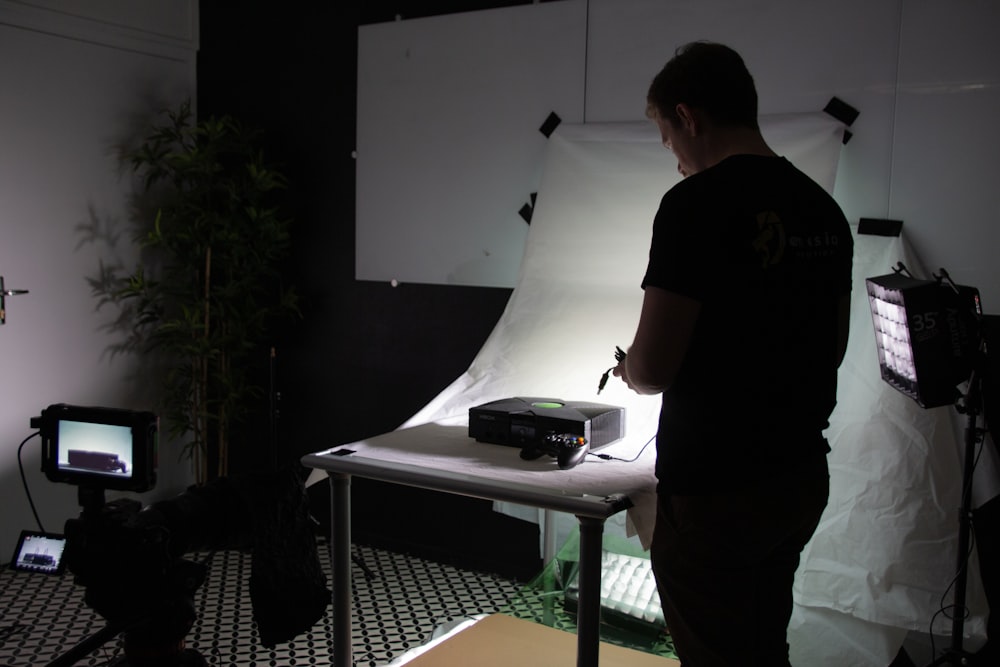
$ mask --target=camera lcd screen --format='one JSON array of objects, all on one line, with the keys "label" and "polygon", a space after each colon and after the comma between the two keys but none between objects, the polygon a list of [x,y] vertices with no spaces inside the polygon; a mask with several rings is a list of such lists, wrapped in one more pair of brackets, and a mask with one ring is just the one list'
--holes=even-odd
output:
[{"label": "camera lcd screen", "polygon": [[60,471],[88,473],[119,478],[131,478],[133,469],[131,457],[133,448],[131,427],[124,425],[104,424],[76,421],[60,420],[58,424],[58,439],[57,466]]},{"label": "camera lcd screen", "polygon": [[95,488],[144,492],[155,487],[157,462],[158,420],[154,413],[101,407],[85,407],[62,404],[53,404],[43,410],[40,417],[32,418],[32,425],[38,427],[42,438],[42,470],[51,481]]},{"label": "camera lcd screen", "polygon": [[64,569],[63,553],[65,548],[66,542],[65,538],[61,535],[29,531],[22,531],[11,562],[11,568],[20,571],[49,574],[61,574]]}]

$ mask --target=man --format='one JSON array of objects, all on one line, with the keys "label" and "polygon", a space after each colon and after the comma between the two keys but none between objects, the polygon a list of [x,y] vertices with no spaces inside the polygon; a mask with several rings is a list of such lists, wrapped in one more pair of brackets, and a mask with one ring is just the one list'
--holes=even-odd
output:
[{"label": "man", "polygon": [[683,667],[789,665],[786,635],[792,608],[792,583],[801,550],[812,535],[828,499],[827,443],[822,433],[835,403],[837,370],[846,348],[853,246],[848,222],[829,194],[769,148],[758,129],[756,87],[739,54],[724,45],[700,42],[682,46],[650,84],[647,112],[660,129],[664,145],[675,154],[683,180],[664,195],[654,221],[642,310],[634,340],[615,372],[637,393],[663,393],[657,443],[658,513],[651,554],[667,624]]}]

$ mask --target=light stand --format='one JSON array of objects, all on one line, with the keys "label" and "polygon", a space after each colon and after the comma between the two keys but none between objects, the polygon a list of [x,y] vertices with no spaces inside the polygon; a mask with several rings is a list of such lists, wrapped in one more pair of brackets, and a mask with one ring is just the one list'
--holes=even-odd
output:
[{"label": "light stand", "polygon": [[[968,572],[972,532],[972,485],[976,459],[976,446],[983,434],[978,427],[978,417],[983,411],[983,373],[987,367],[984,325],[978,289],[954,284],[943,268],[933,281],[915,279],[900,261],[893,274],[866,279],[866,286],[870,302],[882,379],[926,409],[952,404],[967,417],[959,525],[957,564],[950,647],[928,667],[943,665],[967,666],[974,655],[963,648]],[[963,381],[968,381],[967,393],[963,398],[956,387]]]},{"label": "light stand", "polygon": [[983,434],[977,426],[978,417],[982,410],[982,389],[980,375],[975,370],[969,382],[969,388],[963,405],[961,401],[955,405],[959,411],[965,413],[967,420],[964,441],[964,460],[962,493],[959,520],[959,536],[951,635],[951,644],[942,655],[933,661],[928,667],[936,667],[940,665],[964,666],[969,664],[969,659],[975,655],[964,650],[963,646],[968,572],[968,563],[973,525],[972,516],[972,481],[975,465],[976,447]]}]

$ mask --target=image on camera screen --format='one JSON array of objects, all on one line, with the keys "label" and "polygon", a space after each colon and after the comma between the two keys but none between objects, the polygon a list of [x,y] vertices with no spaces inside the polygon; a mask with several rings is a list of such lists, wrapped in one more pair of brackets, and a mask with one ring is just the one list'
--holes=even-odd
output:
[{"label": "image on camera screen", "polygon": [[72,421],[59,421],[58,434],[58,469],[65,471],[84,472],[119,477],[131,477],[132,469],[132,432],[128,426]]}]

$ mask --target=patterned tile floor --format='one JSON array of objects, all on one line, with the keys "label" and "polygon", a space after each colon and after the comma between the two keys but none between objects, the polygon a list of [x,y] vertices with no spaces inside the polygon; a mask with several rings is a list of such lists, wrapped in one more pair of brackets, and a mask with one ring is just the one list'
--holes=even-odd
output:
[{"label": "patterned tile floor", "polygon": [[[381,667],[432,638],[433,631],[445,623],[479,615],[502,612],[569,631],[575,631],[575,616],[566,609],[560,585],[552,582],[555,565],[551,565],[530,585],[391,552],[355,544],[352,577],[354,606],[353,651],[356,667]],[[188,647],[197,650],[212,666],[283,667],[329,664],[332,634],[330,609],[310,631],[272,649],[261,646],[253,617],[249,586],[251,556],[236,550],[212,553],[206,582],[196,591],[197,622],[187,636]],[[37,667],[45,665],[105,626],[103,619],[83,603],[83,589],[74,585],[70,574],[59,577],[1,569],[0,574],[0,667]],[[668,635],[654,632],[636,633],[633,628],[603,626],[602,640],[675,658]],[[76,664],[94,667],[107,664],[122,655],[119,641],[114,639]],[[326,576],[330,577],[328,550],[324,542],[318,550]],[[192,554],[193,560],[205,559],[209,554]]]},{"label": "patterned tile floor", "polygon": [[[469,616],[501,611],[521,588],[520,584],[489,575],[466,571],[416,558],[356,545],[354,554],[375,576],[370,580],[356,563],[352,571],[355,609],[353,637],[353,653],[357,667],[373,667],[387,664],[409,649],[429,640],[436,626]],[[214,554],[206,581],[195,596],[199,619],[187,637],[189,647],[198,650],[211,665],[234,665],[279,667],[328,664],[332,636],[329,611],[310,631],[272,649],[261,646],[253,619],[249,592],[250,556],[233,550]],[[83,590],[74,585],[70,574],[58,577],[0,570],[0,667],[43,666],[104,626],[104,620],[83,603]],[[102,666],[122,653],[115,639],[77,664]],[[329,576],[327,549],[321,544],[321,561]]]}]

